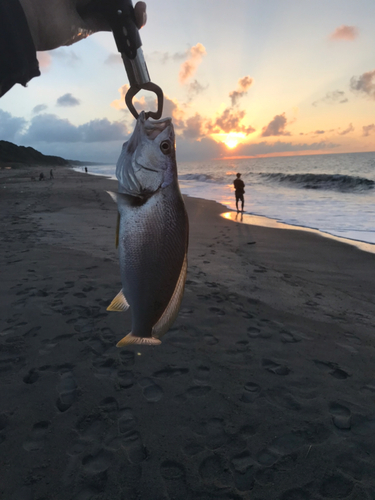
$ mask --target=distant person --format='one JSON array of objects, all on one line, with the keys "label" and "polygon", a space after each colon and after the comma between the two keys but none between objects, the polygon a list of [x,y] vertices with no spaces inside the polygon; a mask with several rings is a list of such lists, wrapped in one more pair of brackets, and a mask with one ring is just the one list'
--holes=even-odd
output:
[{"label": "distant person", "polygon": [[236,207],[238,213],[239,211],[238,206],[238,202],[241,201],[242,207],[241,206],[241,210],[243,213],[244,205],[244,195],[245,191],[244,189],[245,185],[241,178],[241,173],[236,173],[236,178],[233,182],[233,184],[235,189]]},{"label": "distant person", "polygon": [[53,174],[53,170],[51,168],[50,173],[50,180],[54,178]]},{"label": "distant person", "polygon": [[42,171],[39,176],[39,181],[41,181],[45,179],[44,174]]},{"label": "distant person", "polygon": [[85,167],[85,171],[87,174],[88,170],[87,167]]}]

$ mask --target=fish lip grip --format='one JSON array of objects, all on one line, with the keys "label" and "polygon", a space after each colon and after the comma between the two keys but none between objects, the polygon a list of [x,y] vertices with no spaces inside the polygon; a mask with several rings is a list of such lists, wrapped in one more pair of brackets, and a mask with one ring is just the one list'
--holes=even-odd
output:
[{"label": "fish lip grip", "polygon": [[136,22],[132,0],[105,0],[106,5],[105,10],[105,14],[113,33],[117,48],[121,54],[129,81],[130,87],[125,97],[125,102],[129,110],[136,119],[139,115],[132,102],[135,95],[142,89],[150,91],[155,93],[157,97],[157,109],[155,112],[151,111],[145,113],[146,118],[151,117],[157,120],[161,118],[163,107],[163,93],[160,87],[151,82],[141,46],[142,44]]}]

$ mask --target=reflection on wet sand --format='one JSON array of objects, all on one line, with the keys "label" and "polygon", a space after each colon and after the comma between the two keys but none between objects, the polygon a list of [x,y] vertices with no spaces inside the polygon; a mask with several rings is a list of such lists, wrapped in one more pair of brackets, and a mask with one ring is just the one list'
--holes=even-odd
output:
[{"label": "reflection on wet sand", "polygon": [[247,214],[240,212],[231,211],[220,214],[223,218],[237,222],[241,222],[246,224],[259,226],[272,228],[285,229],[298,230],[310,232],[335,240],[339,242],[346,243],[354,246],[361,250],[372,253],[375,253],[375,245],[373,244],[363,242],[335,236],[312,228],[297,226],[279,222],[273,219],[270,219],[266,217]]}]

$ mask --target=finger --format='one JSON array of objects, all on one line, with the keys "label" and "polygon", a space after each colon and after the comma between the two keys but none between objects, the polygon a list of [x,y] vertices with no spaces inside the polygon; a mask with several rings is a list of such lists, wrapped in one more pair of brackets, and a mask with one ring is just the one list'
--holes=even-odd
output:
[{"label": "finger", "polygon": [[140,29],[145,25],[147,21],[146,4],[146,3],[142,1],[138,1],[140,2],[137,2],[134,8],[134,12],[136,21],[137,28]]}]

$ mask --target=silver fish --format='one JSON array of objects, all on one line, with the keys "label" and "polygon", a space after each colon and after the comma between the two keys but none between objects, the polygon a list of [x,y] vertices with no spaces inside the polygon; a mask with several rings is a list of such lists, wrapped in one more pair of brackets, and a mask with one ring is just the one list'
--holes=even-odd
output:
[{"label": "silver fish", "polygon": [[124,144],[116,168],[116,175],[119,182],[118,193],[108,192],[117,203],[120,216],[119,229],[119,254],[122,289],[106,310],[125,311],[130,305],[132,313],[132,328],[130,333],[117,343],[117,348],[130,344],[161,344],[160,337],[166,333],[176,318],[183,295],[187,272],[188,218],[177,180],[177,171],[174,129],[170,118],[154,121],[146,120],[143,111],[137,120],[135,129],[129,141]]}]

